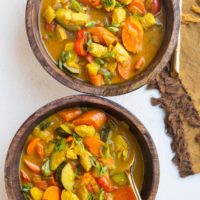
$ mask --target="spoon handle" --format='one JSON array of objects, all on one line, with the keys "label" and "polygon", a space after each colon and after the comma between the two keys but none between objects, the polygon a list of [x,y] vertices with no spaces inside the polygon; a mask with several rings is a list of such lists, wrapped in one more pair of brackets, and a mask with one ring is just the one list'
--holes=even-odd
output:
[{"label": "spoon handle", "polygon": [[134,179],[132,178],[130,173],[128,172],[126,173],[132,188],[135,196],[136,198],[136,200],[142,200],[140,196],[140,194],[135,183]]}]

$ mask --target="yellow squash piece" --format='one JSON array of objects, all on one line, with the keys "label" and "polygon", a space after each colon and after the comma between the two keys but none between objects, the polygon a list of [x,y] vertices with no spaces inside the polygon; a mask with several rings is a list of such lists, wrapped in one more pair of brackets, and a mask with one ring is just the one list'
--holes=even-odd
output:
[{"label": "yellow squash piece", "polygon": [[61,200],[79,200],[79,199],[76,194],[72,193],[71,191],[63,190],[62,191],[61,196]]},{"label": "yellow squash piece", "polygon": [[78,196],[80,199],[81,200],[88,200],[89,198],[89,193],[86,187],[85,186],[81,186],[77,191]]},{"label": "yellow squash piece", "polygon": [[128,145],[124,138],[122,137],[124,136],[118,135],[115,137],[115,143],[114,141],[115,146],[115,150],[117,154],[117,156],[120,160],[121,157],[123,160],[127,160],[128,156]]},{"label": "yellow squash piece", "polygon": [[71,15],[71,23],[77,25],[85,25],[88,21],[88,15],[84,13],[78,13],[72,12]]},{"label": "yellow squash piece", "polygon": [[115,9],[113,12],[112,17],[112,22],[115,23],[119,23],[120,24],[124,21],[125,21],[126,16],[126,12],[124,8],[120,7],[116,8]]},{"label": "yellow squash piece", "polygon": [[93,62],[88,64],[87,63],[86,67],[88,71],[88,73],[91,75],[95,75],[93,76],[97,75],[98,71],[99,71],[100,67],[97,63]]},{"label": "yellow squash piece", "polygon": [[67,34],[65,30],[62,26],[58,25],[56,27],[56,35],[59,41],[62,41],[67,39]]},{"label": "yellow squash piece", "polygon": [[92,167],[91,160],[89,154],[89,152],[85,151],[84,152],[80,154],[80,162],[84,169],[88,172],[91,168]]},{"label": "yellow squash piece", "polygon": [[153,14],[149,13],[148,13],[144,15],[141,20],[141,23],[144,29],[146,30],[150,28],[156,24],[156,20]]},{"label": "yellow squash piece", "polygon": [[114,47],[112,51],[114,55],[114,57],[115,57],[117,61],[122,63],[130,59],[130,55],[129,54],[121,44],[122,43],[117,43],[115,47]]},{"label": "yellow squash piece", "polygon": [[30,194],[33,200],[42,200],[43,192],[43,191],[36,187],[32,187],[30,190]]},{"label": "yellow squash piece", "polygon": [[84,125],[80,125],[75,127],[75,131],[79,136],[84,137],[91,137],[95,135],[95,128],[92,126]]},{"label": "yellow squash piece", "polygon": [[54,9],[50,6],[48,6],[45,11],[44,16],[47,23],[50,24],[56,17],[56,15]]},{"label": "yellow squash piece", "polygon": [[93,55],[95,57],[101,58],[102,57],[108,52],[108,48],[102,45],[96,43],[92,43],[90,47],[90,51],[91,55]]},{"label": "yellow squash piece", "polygon": [[119,2],[125,5],[127,5],[131,3],[133,1],[131,0],[119,0]]}]

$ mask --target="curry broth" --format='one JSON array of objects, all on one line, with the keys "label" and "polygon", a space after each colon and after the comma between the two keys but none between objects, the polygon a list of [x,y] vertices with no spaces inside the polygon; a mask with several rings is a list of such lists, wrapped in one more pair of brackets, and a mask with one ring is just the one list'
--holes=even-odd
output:
[{"label": "curry broth", "polygon": [[[144,164],[141,149],[137,141],[134,136],[129,129],[129,127],[123,122],[121,122],[114,118],[108,115],[107,114],[107,119],[109,120],[113,120],[117,125],[118,129],[115,131],[111,131],[110,134],[111,134],[110,141],[110,152],[114,160],[115,165],[114,169],[110,170],[110,177],[113,175],[121,172],[121,170],[127,168],[130,164],[130,159],[132,156],[134,152],[135,154],[135,161],[134,178],[137,186],[140,191],[142,188],[143,183],[144,179]],[[39,129],[35,128],[28,138],[24,146],[21,157],[19,168],[20,172],[22,171],[28,176],[30,180],[37,179],[38,173],[35,173],[29,169],[24,161],[27,160],[33,163],[38,166],[42,166],[44,162],[44,160],[48,159],[48,154],[42,159],[38,157],[38,153],[34,152],[33,153],[28,155],[27,153],[27,149],[30,142],[30,141],[38,135],[38,130]],[[128,145],[128,152],[127,159],[122,162],[121,158],[118,158],[114,148],[115,144],[114,142],[117,136],[119,136],[119,135],[125,138],[126,141]],[[53,115],[44,120],[53,123],[43,131],[48,131],[46,132],[50,133],[48,140],[57,138],[55,131],[59,126],[65,122],[60,116],[57,112],[56,114]],[[48,149],[48,143],[43,142],[44,149]],[[21,177],[21,180],[22,188],[24,183],[23,177]],[[110,179],[112,185],[116,185],[117,184],[111,180],[113,179]],[[44,180],[48,180],[47,176]],[[129,186],[128,182],[125,185]],[[94,109],[92,109],[86,110],[89,111]],[[33,185],[34,187],[34,182]]]},{"label": "curry broth", "polygon": [[[160,14],[156,17],[160,25],[156,26],[144,31],[143,42],[142,47],[142,51],[135,54],[129,52],[131,57],[132,68],[136,62],[139,58],[144,57],[145,61],[144,65],[138,70],[132,69],[130,73],[130,78],[134,78],[138,74],[145,70],[155,57],[159,50],[163,40],[164,32],[164,10],[161,10]],[[42,0],[39,22],[40,24],[41,37],[43,38],[44,45],[52,58],[57,63],[63,50],[65,46],[66,42],[74,42],[76,38],[76,32],[71,32],[73,33],[68,32],[68,39],[62,42],[58,42],[56,38],[56,33],[47,33],[45,27],[45,20],[43,14],[48,5],[53,5],[56,0]],[[100,22],[104,24],[111,20],[111,14],[103,9],[97,9],[87,6],[87,13],[89,16],[89,20],[96,21]],[[88,76],[87,71],[85,66],[83,65],[80,70],[80,73],[75,76],[83,80],[88,82]],[[120,83],[126,81],[117,72],[111,75],[111,80],[112,84]],[[81,57],[80,62],[86,65],[87,64]],[[118,36],[120,42],[122,43],[121,38],[120,32]],[[46,39],[47,34],[50,39]]]}]

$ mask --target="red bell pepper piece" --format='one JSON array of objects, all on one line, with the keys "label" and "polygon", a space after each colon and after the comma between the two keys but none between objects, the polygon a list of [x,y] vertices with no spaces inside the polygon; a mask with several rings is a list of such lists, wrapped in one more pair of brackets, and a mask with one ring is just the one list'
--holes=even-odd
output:
[{"label": "red bell pepper piece", "polygon": [[74,49],[77,54],[81,56],[87,56],[87,53],[85,49],[84,50],[84,46],[86,39],[86,31],[82,30],[79,30],[77,34],[77,38],[74,45]]}]

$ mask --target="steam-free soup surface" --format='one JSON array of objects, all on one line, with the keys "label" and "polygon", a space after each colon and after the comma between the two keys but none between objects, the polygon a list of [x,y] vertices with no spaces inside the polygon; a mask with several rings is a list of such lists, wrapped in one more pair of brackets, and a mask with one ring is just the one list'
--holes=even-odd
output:
[{"label": "steam-free soup surface", "polygon": [[128,125],[124,122],[119,121],[101,110],[88,108],[71,108],[59,112],[49,117],[35,127],[33,131],[28,138],[23,150],[20,163],[20,179],[22,191],[27,199],[38,200],[121,200],[134,200],[135,198],[124,170],[129,168],[130,162],[135,154],[135,163],[134,178],[139,189],[142,189],[144,171],[143,160],[140,148],[133,134],[129,129]]},{"label": "steam-free soup surface", "polygon": [[164,30],[164,19],[162,7],[160,0],[72,0],[42,0],[42,4],[40,14],[40,24],[41,34],[44,44],[52,57],[63,72],[79,77],[79,78],[96,86],[100,86],[106,84],[113,84],[125,81],[134,78],[137,74],[142,72],[150,63],[154,58],[159,50],[162,42]]}]

